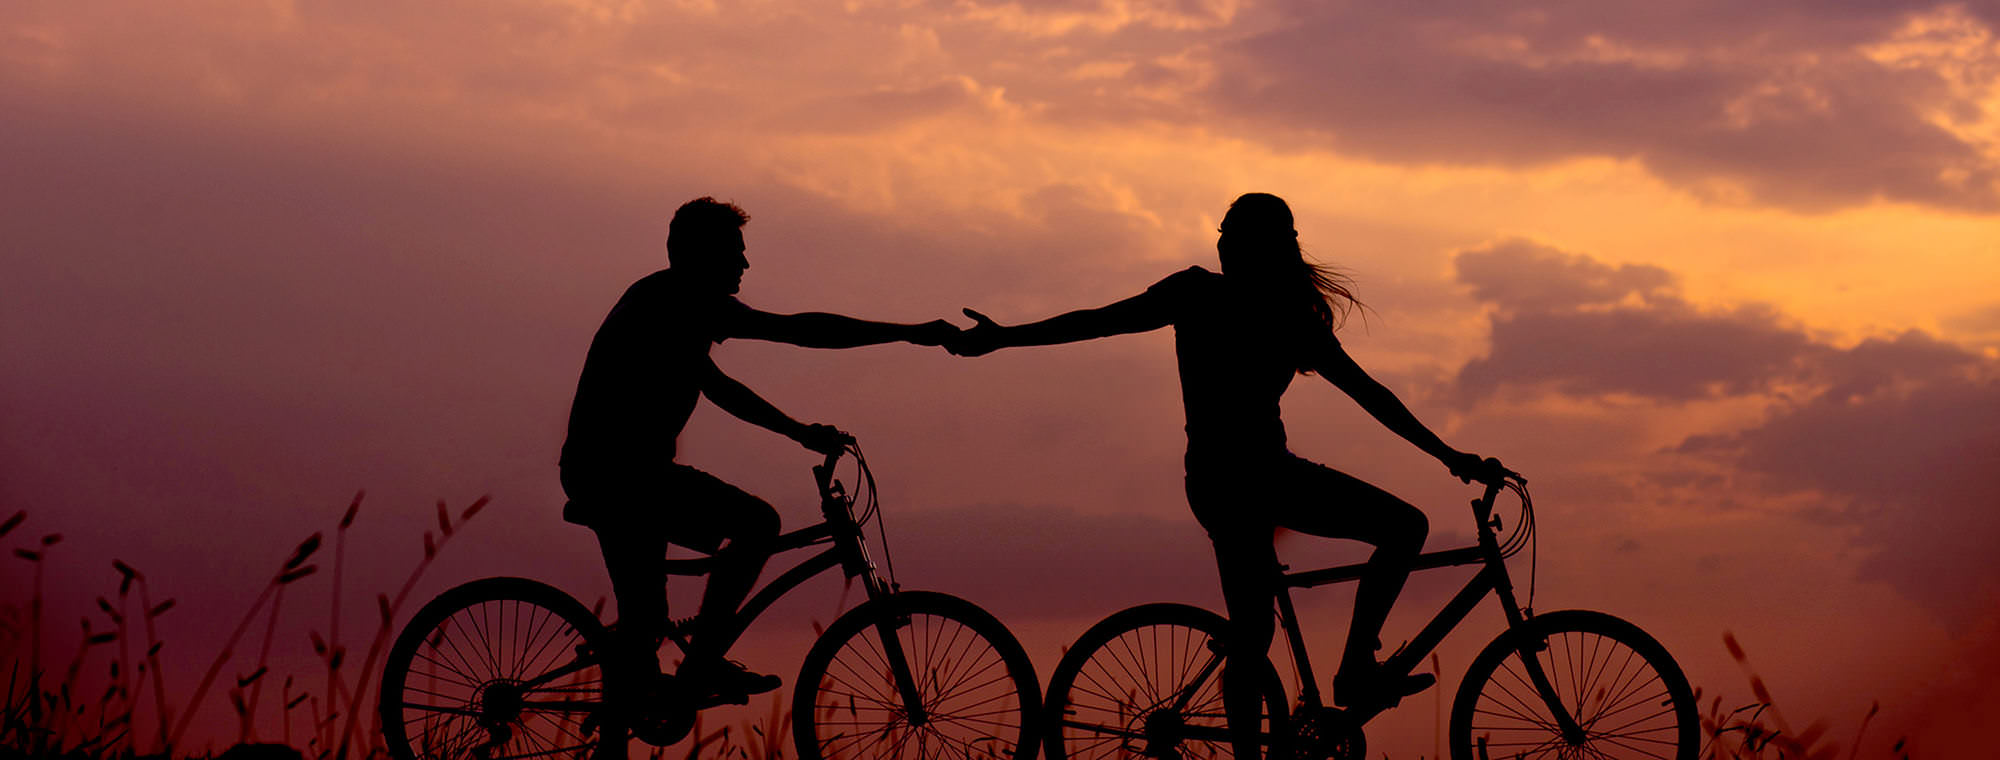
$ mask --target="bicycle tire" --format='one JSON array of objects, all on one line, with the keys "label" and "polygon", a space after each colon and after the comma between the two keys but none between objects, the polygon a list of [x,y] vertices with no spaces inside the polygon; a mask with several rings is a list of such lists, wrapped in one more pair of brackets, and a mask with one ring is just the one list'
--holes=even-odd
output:
[{"label": "bicycle tire", "polygon": [[[1045,709],[1046,760],[1100,760],[1104,758],[1165,757],[1196,759],[1233,757],[1220,686],[1220,649],[1209,645],[1222,639],[1226,619],[1214,612],[1183,604],[1153,603],[1122,610],[1091,626],[1067,651],[1052,675]],[[1260,658],[1265,684],[1259,735],[1286,737],[1288,719],[1284,691],[1267,659]],[[1266,739],[1259,754],[1274,756]]]},{"label": "bicycle tire", "polygon": [[[817,639],[803,663],[794,694],[792,723],[799,760],[820,760],[958,757],[1029,760],[1036,749],[1036,717],[1039,713],[1039,683],[1023,647],[997,619],[970,602],[939,592],[908,591],[869,601],[841,616]],[[908,661],[927,719],[915,727],[886,664],[884,630],[894,630],[896,644]]]},{"label": "bicycle tire", "polygon": [[[587,757],[609,741],[624,741],[623,730],[600,730],[597,719],[604,701],[602,673],[592,653],[601,651],[607,635],[600,621],[578,601],[551,586],[529,579],[501,577],[473,581],[446,591],[419,609],[400,633],[385,662],[378,705],[387,750],[394,760],[429,760],[433,758]],[[547,684],[534,684],[539,677],[573,668]]]},{"label": "bicycle tire", "polygon": [[[1679,666],[1660,643],[1633,624],[1604,613],[1568,609],[1535,616],[1519,628],[1501,634],[1474,658],[1453,702],[1448,733],[1452,760],[1570,756],[1582,748],[1593,758],[1664,758],[1668,760],[1695,760],[1700,748],[1698,711],[1691,688]],[[1575,715],[1587,738],[1581,746],[1565,741],[1545,701],[1537,696],[1520,655],[1524,645],[1537,648],[1537,658],[1565,709]]]}]

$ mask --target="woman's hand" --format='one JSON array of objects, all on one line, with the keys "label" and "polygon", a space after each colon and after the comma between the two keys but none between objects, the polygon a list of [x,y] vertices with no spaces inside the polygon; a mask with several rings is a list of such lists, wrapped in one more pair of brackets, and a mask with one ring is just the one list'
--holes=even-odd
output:
[{"label": "woman's hand", "polygon": [[833,455],[839,453],[854,442],[853,436],[830,425],[820,424],[811,424],[800,427],[791,437],[805,448],[824,455]]},{"label": "woman's hand", "polygon": [[1479,455],[1467,452],[1455,452],[1442,460],[1453,475],[1468,483],[1476,481],[1489,484],[1497,483],[1510,477],[1525,483],[1525,479],[1515,472],[1507,468],[1496,458],[1483,458]]},{"label": "woman's hand", "polygon": [[951,353],[958,356],[971,357],[984,355],[1002,347],[1001,333],[1005,328],[995,322],[988,317],[970,308],[964,308],[963,313],[975,323],[974,327],[960,331],[943,343],[944,347]]}]

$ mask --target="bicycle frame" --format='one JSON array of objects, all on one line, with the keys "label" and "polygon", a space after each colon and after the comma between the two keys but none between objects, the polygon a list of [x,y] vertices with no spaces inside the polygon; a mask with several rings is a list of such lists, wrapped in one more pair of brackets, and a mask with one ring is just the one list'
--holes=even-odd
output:
[{"label": "bicycle frame", "polygon": [[[823,463],[813,468],[823,518],[822,522],[779,535],[772,551],[772,556],[825,543],[829,547],[795,564],[754,592],[736,613],[723,621],[705,621],[707,635],[720,641],[715,651],[728,651],[756,618],[780,598],[806,581],[834,567],[843,567],[847,578],[861,578],[868,601],[895,593],[897,585],[882,578],[875,566],[843,485],[834,478],[834,467],[844,452],[827,454]],[[923,725],[927,720],[914,674],[910,670],[895,631],[885,625],[880,632],[883,649],[913,726]],[[706,574],[717,560],[711,556],[680,560],[668,560],[664,563],[668,577]],[[669,636],[685,650],[689,643],[669,626]]]},{"label": "bicycle frame", "polygon": [[[879,573],[862,533],[875,508],[872,475],[851,440],[845,450],[829,454],[813,469],[823,520],[776,537],[772,555],[817,547],[821,548],[767,582],[726,619],[706,621],[701,644],[711,653],[727,652],[752,622],[780,598],[813,577],[839,566],[849,579],[860,578],[868,601],[885,605],[869,608],[862,624],[880,638],[880,650],[902,709],[899,717],[911,728],[937,722],[927,708],[898,631],[912,624],[911,610],[894,601],[899,590],[892,574]],[[549,649],[555,637],[541,642],[530,659],[540,664],[544,655],[558,659],[534,673],[507,672],[465,686],[474,691],[460,705],[414,704],[384,692],[383,713],[411,708],[474,719],[489,735],[485,750],[507,742],[511,726],[525,709],[550,714],[585,714],[574,738],[581,740],[597,727],[624,732],[632,715],[616,710],[604,712],[610,697],[601,693],[603,674],[575,688],[550,687],[589,669],[611,667],[601,646],[606,639],[600,621],[561,591],[522,579],[490,579],[474,583],[522,583],[545,590],[539,607],[553,610],[562,623],[583,630],[582,640],[566,660],[556,653],[569,644]],[[678,699],[665,699],[647,718],[656,738],[684,735],[700,710],[733,699],[707,690],[706,682],[681,680]],[[716,555],[664,561],[666,575],[701,575],[718,565]],[[834,478],[836,462],[851,452],[859,466],[862,483],[852,495]],[[413,631],[443,640],[446,616],[433,634],[429,628],[406,628],[397,645],[400,650]],[[667,635],[687,651],[688,637],[669,622]],[[861,494],[868,496],[867,508],[857,519],[856,504]],[[407,661],[398,667],[405,678],[411,670]],[[413,647],[404,659],[424,656]],[[476,638],[487,634],[475,629],[467,634]],[[857,635],[854,627],[842,636]],[[473,589],[474,597],[487,589]]]},{"label": "bicycle frame", "polygon": [[[1386,676],[1398,679],[1415,672],[1428,655],[1489,594],[1497,596],[1510,631],[1523,625],[1529,615],[1519,606],[1495,531],[1498,526],[1492,515],[1495,499],[1503,484],[1499,481],[1486,484],[1482,497],[1470,501],[1478,531],[1476,545],[1419,554],[1411,572],[1469,565],[1484,565],[1409,642],[1397,649],[1382,665]],[[1368,566],[1364,562],[1316,570],[1291,572],[1283,564],[1278,567],[1277,605],[1280,625],[1285,633],[1299,677],[1301,704],[1316,709],[1324,708],[1291,597],[1291,590],[1359,580]],[[1581,729],[1562,706],[1555,691],[1530,649],[1523,647],[1524,668],[1566,735],[1581,738]],[[1357,726],[1395,706],[1394,702],[1357,705],[1350,710]]]},{"label": "bicycle frame", "polygon": [[[780,598],[808,580],[834,567],[843,567],[849,578],[860,577],[869,600],[895,592],[895,586],[881,578],[870,556],[842,484],[833,478],[835,464],[842,454],[828,454],[824,462],[813,469],[821,500],[822,522],[781,534],[776,540],[772,556],[818,545],[829,545],[826,549],[802,560],[756,590],[728,620],[706,622],[710,636],[720,637],[723,652],[730,648],[754,620]],[[718,559],[713,556],[664,561],[667,576],[695,576],[707,574]],[[676,643],[686,644],[675,632]]]},{"label": "bicycle frame", "polygon": [[[865,591],[871,600],[894,592],[895,586],[882,580],[867,552],[859,526],[845,497],[844,485],[833,479],[834,465],[842,454],[830,454],[813,471],[821,498],[822,522],[779,535],[772,555],[824,544],[830,547],[803,560],[759,588],[729,620],[715,621],[711,633],[722,638],[722,652],[733,646],[751,622],[779,598],[810,579],[834,567],[845,567],[848,577],[862,576]],[[718,560],[713,556],[669,560],[663,562],[668,577],[706,575]],[[532,688],[595,664],[587,657],[554,669],[525,684]],[[688,641],[670,626],[668,636],[685,649]]]}]

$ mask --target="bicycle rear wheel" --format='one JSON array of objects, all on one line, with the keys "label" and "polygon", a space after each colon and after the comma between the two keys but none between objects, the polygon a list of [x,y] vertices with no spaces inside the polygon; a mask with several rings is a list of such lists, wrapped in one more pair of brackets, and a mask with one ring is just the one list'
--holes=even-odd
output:
[{"label": "bicycle rear wheel", "polygon": [[[1029,760],[1035,751],[1034,717],[1039,707],[1039,686],[1026,653],[1008,630],[996,619],[970,602],[940,593],[909,591],[871,601],[838,618],[816,641],[803,664],[794,695],[793,716],[796,745],[800,760],[883,760],[941,758]],[[903,695],[906,686],[916,691],[919,710],[910,710]]]},{"label": "bicycle rear wheel", "polygon": [[[1218,644],[1226,621],[1217,614],[1189,605],[1158,603],[1121,610],[1088,629],[1067,652],[1052,675],[1045,711],[1049,760],[1096,760],[1139,757],[1201,759],[1235,756],[1224,708],[1221,681],[1223,654]],[[1285,736],[1286,712],[1284,693],[1267,661],[1260,659],[1266,682],[1259,731],[1264,756],[1269,754],[1272,736]]]},{"label": "bicycle rear wheel", "polygon": [[[1498,760],[1502,758],[1581,757],[1613,759],[1694,760],[1699,752],[1700,735],[1696,703],[1684,674],[1662,645],[1633,624],[1600,612],[1569,610],[1537,615],[1518,628],[1500,635],[1475,657],[1456,695],[1450,717],[1449,734],[1452,760]],[[1583,731],[1581,743],[1565,737],[1546,700],[1538,694],[1522,652],[1531,653],[1564,709]]]},{"label": "bicycle rear wheel", "polygon": [[597,618],[570,596],[545,584],[521,578],[487,578],[449,589],[420,609],[402,631],[390,651],[382,675],[379,709],[387,750],[397,760],[452,758],[588,757],[603,743],[626,740],[623,730],[602,730],[597,718],[604,701],[602,674],[596,660],[606,635]]}]

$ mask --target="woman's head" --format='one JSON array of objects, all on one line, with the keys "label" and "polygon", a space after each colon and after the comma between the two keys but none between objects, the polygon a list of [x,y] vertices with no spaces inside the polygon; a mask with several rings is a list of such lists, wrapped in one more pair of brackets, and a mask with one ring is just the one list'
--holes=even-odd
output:
[{"label": "woman's head", "polygon": [[1241,196],[1232,203],[1220,226],[1217,247],[1221,265],[1225,273],[1247,274],[1256,277],[1275,275],[1290,266],[1288,259],[1297,259],[1300,250],[1291,209],[1280,197],[1264,193],[1250,193]]},{"label": "woman's head", "polygon": [[1358,302],[1351,293],[1349,280],[1332,268],[1307,261],[1299,242],[1292,211],[1283,199],[1267,193],[1247,193],[1233,201],[1220,226],[1217,248],[1224,275],[1242,279],[1275,295],[1278,304],[1309,312],[1314,322],[1328,330],[1336,329]]}]

